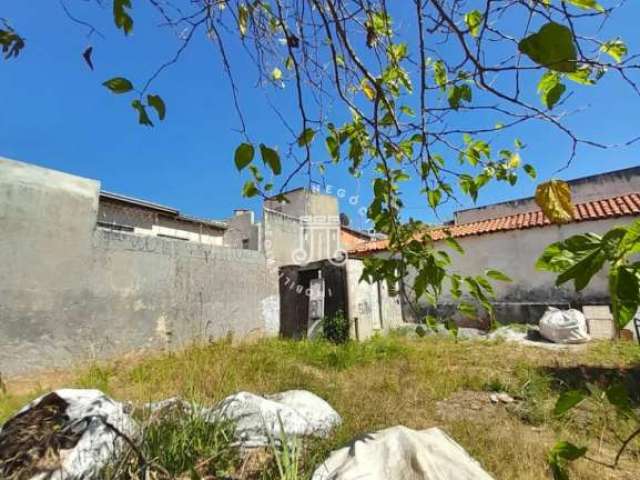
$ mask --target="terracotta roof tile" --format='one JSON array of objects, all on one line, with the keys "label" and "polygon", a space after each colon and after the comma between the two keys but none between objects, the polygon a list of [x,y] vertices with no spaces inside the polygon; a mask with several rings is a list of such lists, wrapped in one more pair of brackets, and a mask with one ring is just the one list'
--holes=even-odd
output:
[{"label": "terracotta roof tile", "polygon": [[[498,232],[534,228],[550,225],[550,221],[546,218],[541,210],[534,211],[469,223],[436,228],[429,231],[430,236],[435,240],[441,240],[447,237],[447,232],[454,238]],[[579,203],[575,205],[573,222],[577,222],[595,220],[640,214],[640,192],[634,192],[609,198]],[[369,242],[364,242],[351,249],[349,253],[356,254],[367,254],[386,250],[388,245],[387,240],[378,240]]]}]

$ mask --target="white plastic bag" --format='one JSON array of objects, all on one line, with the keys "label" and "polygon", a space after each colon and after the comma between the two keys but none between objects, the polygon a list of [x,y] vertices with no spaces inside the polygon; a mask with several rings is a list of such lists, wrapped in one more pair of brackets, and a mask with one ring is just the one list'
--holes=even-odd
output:
[{"label": "white plastic bag", "polygon": [[475,480],[493,480],[490,474],[458,444],[444,432],[437,428],[419,431],[400,426],[396,426],[380,431],[364,435],[355,439],[347,446],[332,452],[325,462],[318,466],[311,480]]},{"label": "white plastic bag", "polygon": [[580,311],[574,309],[562,310],[553,307],[549,307],[540,320],[539,324],[540,334],[549,341],[562,344],[574,344],[585,343],[591,340],[588,330],[586,318]]}]

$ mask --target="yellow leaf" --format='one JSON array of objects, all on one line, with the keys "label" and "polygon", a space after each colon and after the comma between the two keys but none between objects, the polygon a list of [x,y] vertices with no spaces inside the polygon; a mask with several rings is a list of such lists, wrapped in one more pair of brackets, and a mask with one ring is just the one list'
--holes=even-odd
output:
[{"label": "yellow leaf", "polygon": [[520,166],[521,162],[521,158],[519,154],[518,153],[514,153],[509,160],[508,167],[508,168],[513,169],[517,168]]},{"label": "yellow leaf", "polygon": [[361,88],[367,98],[371,101],[375,100],[376,94],[375,89],[372,87],[368,80],[364,79],[363,79],[361,83]]},{"label": "yellow leaf", "polygon": [[271,75],[273,80],[276,81],[280,80],[282,77],[282,72],[278,67],[274,68]]},{"label": "yellow leaf", "polygon": [[565,182],[557,180],[553,180],[541,184],[537,186],[535,197],[536,202],[550,221],[557,224],[566,223],[573,219],[573,205],[571,201],[571,193],[570,186]]},{"label": "yellow leaf", "polygon": [[238,26],[241,36],[243,37],[246,35],[249,16],[249,12],[246,6],[241,4],[238,8]]}]

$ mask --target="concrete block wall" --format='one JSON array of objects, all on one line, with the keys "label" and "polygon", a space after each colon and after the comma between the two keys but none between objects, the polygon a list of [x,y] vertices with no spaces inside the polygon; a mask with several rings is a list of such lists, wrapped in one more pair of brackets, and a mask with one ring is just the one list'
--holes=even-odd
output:
[{"label": "concrete block wall", "polygon": [[265,256],[258,251],[235,249],[99,229],[96,225],[100,182],[0,158],[0,372],[13,375],[45,368],[63,367],[92,358],[104,358],[139,349],[173,348],[190,342],[219,338],[230,333],[238,336],[261,335],[273,330],[278,321],[277,283],[268,272]]}]

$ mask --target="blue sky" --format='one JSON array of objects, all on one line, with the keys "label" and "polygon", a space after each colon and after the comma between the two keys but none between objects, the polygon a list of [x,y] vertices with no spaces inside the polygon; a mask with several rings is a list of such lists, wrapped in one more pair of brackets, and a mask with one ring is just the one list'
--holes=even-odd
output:
[{"label": "blue sky", "polygon": [[[179,42],[168,33],[157,28],[158,18],[134,1],[135,35],[125,39],[112,24],[109,8],[101,11],[89,2],[67,1],[76,16],[90,19],[107,38],[86,38],[84,28],[68,20],[58,2],[6,0],[1,14],[27,39],[27,46],[18,59],[0,62],[0,155],[100,180],[102,188],[170,205],[190,214],[212,218],[226,218],[234,208],[259,208],[259,201],[243,199],[240,192],[246,177],[235,170],[232,153],[241,138],[229,88],[214,45],[200,37],[185,53],[178,64],[159,77],[152,89],[164,98],[168,107],[167,119],[153,128],[138,127],[128,98],[111,95],[101,84],[104,80],[121,74],[140,84],[174,52]],[[575,88],[568,107],[586,110],[566,119],[579,134],[606,143],[620,143],[640,134],[638,115],[640,99],[610,74],[596,87]],[[264,91],[256,86],[257,74],[238,49],[229,51],[252,139],[284,148],[290,137],[267,104]],[[537,167],[540,181],[548,179],[568,158],[568,140],[542,124],[532,124],[517,132],[505,134],[503,143],[511,142],[515,133],[526,142],[523,159]],[[575,162],[559,176],[569,178],[638,165],[640,145],[606,151],[581,147]],[[602,35],[607,38],[622,35],[633,53],[640,48],[637,21],[640,16],[640,2],[628,2],[609,22]],[[327,183],[346,192],[347,197],[359,195],[359,206],[367,205],[369,182],[366,176],[357,182],[341,168],[328,171]],[[537,183],[523,177],[515,188],[496,183],[481,194],[479,205],[531,195]],[[405,200],[408,214],[429,221],[435,221],[423,198],[407,189]],[[273,99],[291,119],[291,123],[297,126],[291,86],[282,91],[272,90]],[[89,70],[80,56],[89,43],[94,47],[95,72]],[[362,226],[355,208],[343,202],[356,227]],[[453,205],[441,210],[441,218],[448,218]],[[313,153],[323,157],[325,148],[316,148]],[[302,177],[292,187],[306,184]]]}]

